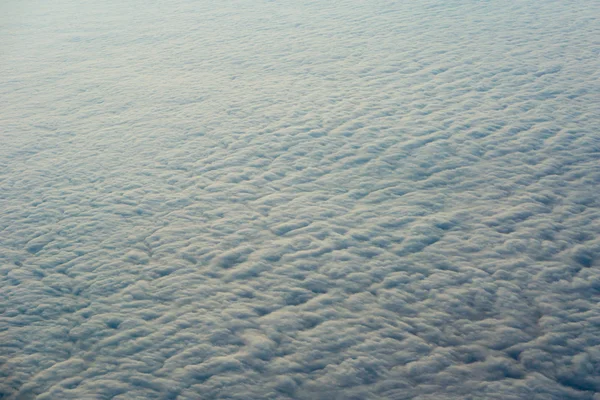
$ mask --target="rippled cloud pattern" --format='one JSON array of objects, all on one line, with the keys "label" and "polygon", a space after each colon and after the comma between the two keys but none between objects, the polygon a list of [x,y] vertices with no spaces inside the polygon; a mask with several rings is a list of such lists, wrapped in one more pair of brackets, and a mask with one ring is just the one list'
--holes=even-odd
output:
[{"label": "rippled cloud pattern", "polygon": [[190,399],[403,399],[426,400],[471,399],[600,400],[600,2],[595,0],[481,1],[468,0],[368,1],[165,0],[161,1],[5,0],[0,7],[0,399]]}]

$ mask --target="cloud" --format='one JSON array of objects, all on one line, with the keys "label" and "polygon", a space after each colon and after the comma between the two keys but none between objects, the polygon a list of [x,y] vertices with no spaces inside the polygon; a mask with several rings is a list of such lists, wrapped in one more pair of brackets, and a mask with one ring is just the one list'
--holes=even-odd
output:
[{"label": "cloud", "polygon": [[599,165],[600,135],[598,53],[594,43],[598,2],[480,2],[427,0],[415,3],[342,1],[333,3],[233,1],[228,4],[183,0],[149,4],[77,4],[67,1],[24,8],[9,0],[0,16],[3,61],[0,65],[0,200],[0,397],[10,399],[469,399],[600,399],[600,263]]}]

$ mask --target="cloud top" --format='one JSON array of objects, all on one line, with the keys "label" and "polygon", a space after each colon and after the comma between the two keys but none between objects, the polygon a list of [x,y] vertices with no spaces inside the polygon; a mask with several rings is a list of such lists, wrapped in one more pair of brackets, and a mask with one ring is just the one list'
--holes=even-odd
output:
[{"label": "cloud top", "polygon": [[27,6],[8,0],[0,14],[0,108],[0,200],[0,397],[11,399],[477,399],[600,399],[600,261],[600,164],[598,48],[598,1],[479,2],[426,0],[417,3],[340,1],[335,3],[234,1],[223,5],[205,1],[171,0],[157,4],[76,3],[70,0]]}]

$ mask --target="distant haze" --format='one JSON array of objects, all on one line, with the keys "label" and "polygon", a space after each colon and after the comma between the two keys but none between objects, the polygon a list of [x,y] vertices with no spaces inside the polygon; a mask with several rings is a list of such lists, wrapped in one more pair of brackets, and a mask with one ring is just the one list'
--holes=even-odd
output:
[{"label": "distant haze", "polygon": [[155,1],[3,0],[0,6],[0,398],[15,400],[157,399],[454,400],[600,400],[600,1],[488,0],[359,1],[173,0]]}]

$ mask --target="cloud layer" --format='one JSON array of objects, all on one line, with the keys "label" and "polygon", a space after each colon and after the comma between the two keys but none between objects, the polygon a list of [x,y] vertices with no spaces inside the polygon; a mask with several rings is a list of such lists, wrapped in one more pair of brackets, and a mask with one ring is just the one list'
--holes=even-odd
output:
[{"label": "cloud layer", "polygon": [[0,7],[0,137],[0,398],[19,399],[600,399],[600,62],[598,1],[356,1],[234,1],[93,2],[65,0],[50,3],[8,1]]}]

